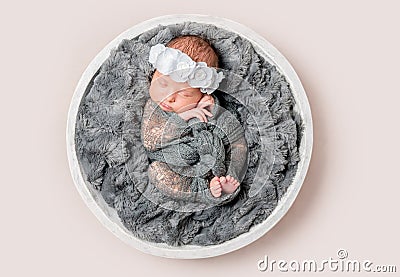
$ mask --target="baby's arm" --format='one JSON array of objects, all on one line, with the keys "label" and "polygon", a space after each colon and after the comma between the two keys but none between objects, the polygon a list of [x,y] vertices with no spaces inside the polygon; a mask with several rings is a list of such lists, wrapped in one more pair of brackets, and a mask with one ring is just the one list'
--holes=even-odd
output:
[{"label": "baby's arm", "polygon": [[163,127],[166,121],[156,112],[154,112],[155,106],[155,102],[154,104],[150,98],[146,103],[144,108],[141,125],[141,139],[144,146],[148,151],[155,151],[157,147],[161,142],[161,137],[163,133]]},{"label": "baby's arm", "polygon": [[206,94],[205,93],[199,101],[196,107],[178,114],[178,115],[186,121],[187,121],[192,118],[196,117],[202,121],[203,122],[207,122],[207,117],[205,116],[209,116],[209,117],[213,116],[211,112],[214,104],[214,98],[210,95]]},{"label": "baby's arm", "polygon": [[166,194],[172,197],[178,197],[182,194],[190,192],[190,186],[191,178],[183,176],[173,171],[166,163],[158,161],[154,161],[149,165],[148,171],[149,181],[161,191]]}]

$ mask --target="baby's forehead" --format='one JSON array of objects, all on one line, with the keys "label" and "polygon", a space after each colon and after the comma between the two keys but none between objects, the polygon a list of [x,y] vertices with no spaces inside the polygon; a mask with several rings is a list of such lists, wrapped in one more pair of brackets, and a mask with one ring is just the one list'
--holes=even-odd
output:
[{"label": "baby's forehead", "polygon": [[160,73],[156,71],[153,76],[153,78],[152,82],[158,82],[163,88],[159,88],[162,90],[164,88],[172,88],[174,89],[175,93],[183,93],[186,95],[191,95],[202,94],[199,88],[194,88],[190,86],[187,82],[177,82],[172,79],[169,75],[165,75]]},{"label": "baby's forehead", "polygon": [[188,82],[177,82],[172,79],[169,75],[163,75],[161,74],[156,77],[156,80],[160,80],[159,81],[168,83],[169,85],[173,85],[177,87],[187,88],[189,89],[193,89],[186,83]]},{"label": "baby's forehead", "polygon": [[169,75],[165,75],[158,72],[159,71],[154,71],[156,72],[154,73],[152,78],[153,80],[157,80],[166,81],[170,83],[178,83],[174,81]]}]

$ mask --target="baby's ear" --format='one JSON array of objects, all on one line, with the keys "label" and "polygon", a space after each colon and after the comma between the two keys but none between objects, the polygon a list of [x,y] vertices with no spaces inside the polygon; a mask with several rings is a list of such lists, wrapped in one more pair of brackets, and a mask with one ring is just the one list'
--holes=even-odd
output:
[{"label": "baby's ear", "polygon": [[153,74],[152,78],[157,78],[163,75],[156,69]]}]

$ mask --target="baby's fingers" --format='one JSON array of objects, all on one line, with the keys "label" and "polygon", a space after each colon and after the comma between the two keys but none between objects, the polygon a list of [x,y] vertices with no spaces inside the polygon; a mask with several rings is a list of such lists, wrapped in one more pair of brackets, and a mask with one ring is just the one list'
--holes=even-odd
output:
[{"label": "baby's fingers", "polygon": [[210,117],[214,116],[213,115],[211,112],[204,108],[202,108],[202,112]]},{"label": "baby's fingers", "polygon": [[207,122],[207,119],[205,115],[202,111],[198,110],[195,111],[195,116],[203,122]]},{"label": "baby's fingers", "polygon": [[214,100],[212,99],[209,99],[205,100],[202,101],[201,99],[198,103],[198,106],[202,106],[206,107],[204,106],[209,106],[213,104],[214,104]]}]

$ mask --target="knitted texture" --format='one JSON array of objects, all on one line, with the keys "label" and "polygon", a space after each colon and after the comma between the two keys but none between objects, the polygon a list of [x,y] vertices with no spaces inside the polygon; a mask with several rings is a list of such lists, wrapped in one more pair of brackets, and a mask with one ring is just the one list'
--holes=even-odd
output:
[{"label": "knitted texture", "polygon": [[[244,135],[244,131],[240,123],[232,113],[220,106],[218,98],[212,95],[215,102],[211,111],[212,115],[207,122],[202,122],[196,117],[185,121],[176,113],[163,111],[153,100],[149,99],[145,106],[142,121],[142,142],[152,163],[150,165],[148,172],[150,184],[155,186],[164,193],[159,196],[162,198],[156,198],[157,194],[150,195],[152,201],[162,205],[167,199],[165,194],[180,201],[179,210],[189,212],[214,206],[227,203],[239,194],[240,186],[232,193],[224,193],[219,197],[215,197],[211,194],[209,183],[214,176],[225,176],[230,175],[240,182],[243,178],[247,167],[247,145]],[[199,205],[200,203],[209,205]]]}]

